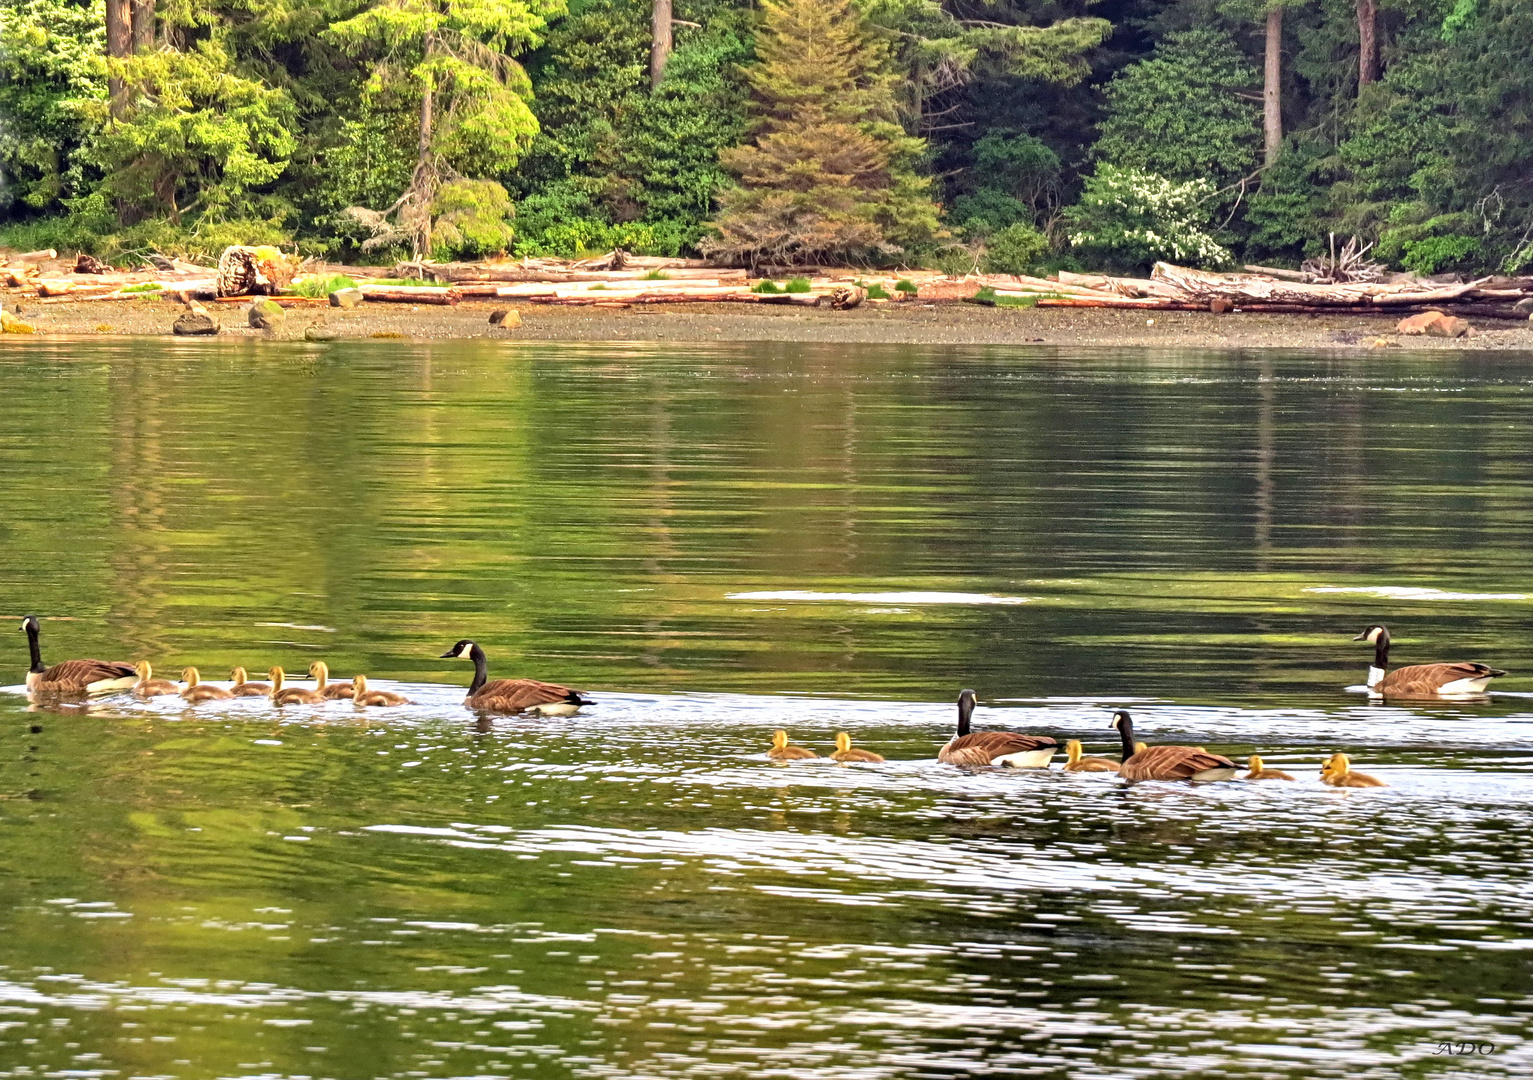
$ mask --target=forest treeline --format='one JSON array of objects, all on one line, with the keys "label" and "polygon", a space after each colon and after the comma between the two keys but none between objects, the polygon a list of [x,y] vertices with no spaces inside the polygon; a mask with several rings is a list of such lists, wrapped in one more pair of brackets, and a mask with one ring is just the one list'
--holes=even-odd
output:
[{"label": "forest treeline", "polygon": [[385,262],[403,256],[570,255],[619,247],[646,254],[702,253],[737,264],[843,262],[1020,272],[1052,267],[1134,269],[1159,258],[1198,265],[1293,264],[1340,237],[1359,236],[1384,263],[1421,273],[1523,273],[1533,266],[1533,0],[0,0],[0,243],[118,255],[140,252],[214,254],[228,243],[287,243],[334,260]]}]

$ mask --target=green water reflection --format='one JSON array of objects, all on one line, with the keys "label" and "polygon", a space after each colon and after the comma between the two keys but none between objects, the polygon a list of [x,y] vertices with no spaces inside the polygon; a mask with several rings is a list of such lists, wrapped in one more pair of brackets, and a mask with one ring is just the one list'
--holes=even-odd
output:
[{"label": "green water reflection", "polygon": [[[1518,1076],[1533,1071],[1529,829],[1533,812],[1533,645],[1526,634],[1533,587],[1533,357],[1093,354],[887,348],[106,343],[42,341],[0,348],[0,615],[44,614],[44,655],[153,659],[158,669],[329,665],[403,683],[419,706],[383,716],[105,701],[85,710],[39,711],[0,693],[0,1076],[856,1076]],[[960,685],[980,687],[983,719],[1077,736],[1106,751],[1105,702],[1138,699],[1147,730],[1301,773],[1299,784],[1125,789],[1112,778],[962,773],[932,763]],[[1348,639],[1375,618],[1390,622],[1399,660],[1481,657],[1513,672],[1489,704],[1375,708],[1353,693],[1369,657]],[[570,723],[505,722],[481,731],[457,705],[470,671],[436,655],[465,635],[485,645],[495,672],[557,679],[592,691],[599,704]],[[882,768],[768,765],[760,753],[776,725],[823,751],[842,726],[892,759]],[[1331,792],[1312,780],[1321,754],[1338,748],[1390,781],[1386,792]],[[738,598],[759,593],[982,594],[1016,603]],[[0,638],[13,684],[26,667],[23,638]],[[1438,1054],[1442,1039],[1496,1046],[1468,1059]]]}]

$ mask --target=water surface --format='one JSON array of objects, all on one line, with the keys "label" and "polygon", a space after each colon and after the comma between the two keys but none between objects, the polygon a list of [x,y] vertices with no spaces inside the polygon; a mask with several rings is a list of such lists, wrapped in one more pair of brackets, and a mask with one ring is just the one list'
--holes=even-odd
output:
[{"label": "water surface", "polygon": [[[120,699],[49,711],[0,690],[0,1075],[221,1077],[696,1076],[1523,1076],[1533,1069],[1533,903],[1526,840],[1533,817],[1533,469],[1533,356],[1198,354],[754,345],[717,347],[45,342],[0,347],[0,616],[43,614],[45,655],[152,659],[158,670],[329,666],[408,693],[416,705],[376,713]],[[1129,704],[1146,737],[1265,757],[1298,783],[1123,786],[1112,777],[957,771],[934,762],[962,685],[981,692],[979,721],[1079,738],[1107,753],[1109,709]],[[1399,661],[1479,658],[1512,670],[1489,703],[1377,706],[1355,691],[1370,653],[1348,639],[1374,619],[1390,623]],[[460,706],[468,665],[435,657],[462,636],[484,645],[494,673],[559,679],[598,699],[574,721],[478,721]],[[841,728],[891,759],[885,766],[768,763],[761,753],[776,726],[824,754]],[[1314,780],[1319,759],[1338,749],[1391,788],[1335,792]],[[12,634],[0,684],[21,682],[25,641]]]}]

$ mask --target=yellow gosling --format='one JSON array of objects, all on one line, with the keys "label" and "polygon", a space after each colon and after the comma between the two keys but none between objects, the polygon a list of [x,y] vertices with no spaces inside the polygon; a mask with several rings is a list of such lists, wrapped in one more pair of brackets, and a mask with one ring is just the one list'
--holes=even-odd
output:
[{"label": "yellow gosling", "polygon": [[1266,769],[1261,756],[1253,755],[1248,760],[1250,770],[1243,779],[1250,780],[1269,780],[1292,781],[1296,780],[1293,776],[1280,770]]},{"label": "yellow gosling", "polygon": [[773,760],[796,760],[817,758],[816,753],[801,747],[788,745],[788,733],[782,729],[778,729],[774,734],[772,747],[767,752],[767,756]]},{"label": "yellow gosling", "polygon": [[846,732],[839,732],[836,736],[836,751],[829,756],[837,762],[860,762],[881,763],[886,760],[880,755],[866,750],[852,748],[850,734]]},{"label": "yellow gosling", "polygon": [[1349,757],[1345,754],[1339,753],[1334,755],[1323,765],[1321,779],[1324,784],[1335,787],[1354,788],[1377,788],[1388,787],[1388,784],[1372,776],[1351,771]]},{"label": "yellow gosling", "polygon": [[247,696],[268,696],[272,688],[266,683],[252,683],[248,681],[246,669],[239,665],[231,669],[230,676],[232,684],[231,691],[236,697]]},{"label": "yellow gosling", "polygon": [[310,705],[323,704],[327,699],[312,691],[295,687],[284,688],[283,684],[285,676],[282,667],[272,667],[268,673],[272,688],[268,696],[274,705],[281,706],[293,704],[306,704]]},{"label": "yellow gosling", "polygon": [[358,674],[353,677],[352,684],[354,706],[359,707],[384,707],[411,704],[409,699],[397,693],[380,690],[369,690],[365,675]]},{"label": "yellow gosling", "polygon": [[327,664],[322,661],[314,661],[309,668],[309,673],[316,683],[315,692],[326,700],[351,699],[355,691],[351,683],[328,683],[329,671]]},{"label": "yellow gosling", "polygon": [[1072,739],[1066,743],[1067,760],[1063,770],[1070,772],[1117,772],[1120,764],[1105,758],[1083,756],[1083,745],[1081,741]]},{"label": "yellow gosling", "polygon": [[183,681],[186,685],[180,692],[180,696],[189,703],[197,703],[212,700],[223,700],[232,699],[234,695],[226,689],[200,683],[198,668],[188,666],[183,673]]},{"label": "yellow gosling", "polygon": [[138,681],[133,687],[133,693],[140,698],[146,698],[179,694],[182,690],[178,684],[167,680],[152,678],[152,667],[148,661],[140,661],[134,666],[139,677]]}]

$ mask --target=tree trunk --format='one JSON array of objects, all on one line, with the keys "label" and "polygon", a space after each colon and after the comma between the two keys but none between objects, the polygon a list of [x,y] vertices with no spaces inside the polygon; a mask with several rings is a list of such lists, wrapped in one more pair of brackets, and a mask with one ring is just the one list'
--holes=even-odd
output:
[{"label": "tree trunk", "polygon": [[1268,11],[1266,21],[1265,68],[1263,95],[1265,142],[1265,164],[1270,165],[1276,161],[1281,151],[1283,136],[1281,105],[1282,42],[1282,8],[1275,4]]},{"label": "tree trunk", "polygon": [[434,195],[434,185],[432,181],[431,150],[434,121],[434,87],[428,83],[423,93],[419,125],[418,159],[412,183],[416,197],[421,202],[417,209],[419,225],[416,231],[414,257],[418,261],[431,251],[431,211],[430,204]]},{"label": "tree trunk", "polygon": [[135,54],[147,52],[152,48],[155,40],[156,16],[156,0],[131,0],[131,28],[132,50]]},{"label": "tree trunk", "polygon": [[1379,53],[1377,37],[1377,9],[1376,0],[1357,0],[1356,7],[1360,44],[1358,81],[1360,89],[1377,81],[1379,76]]},{"label": "tree trunk", "polygon": [[[129,0],[106,0],[106,31],[108,56],[114,58],[124,58],[130,55],[132,42],[129,8]],[[125,113],[126,103],[126,87],[122,78],[110,77],[108,85],[113,119],[121,119]]]},{"label": "tree trunk", "polygon": [[666,65],[673,46],[673,32],[672,19],[673,7],[672,0],[652,0],[652,42],[650,60],[651,89],[657,88],[661,83]]}]

